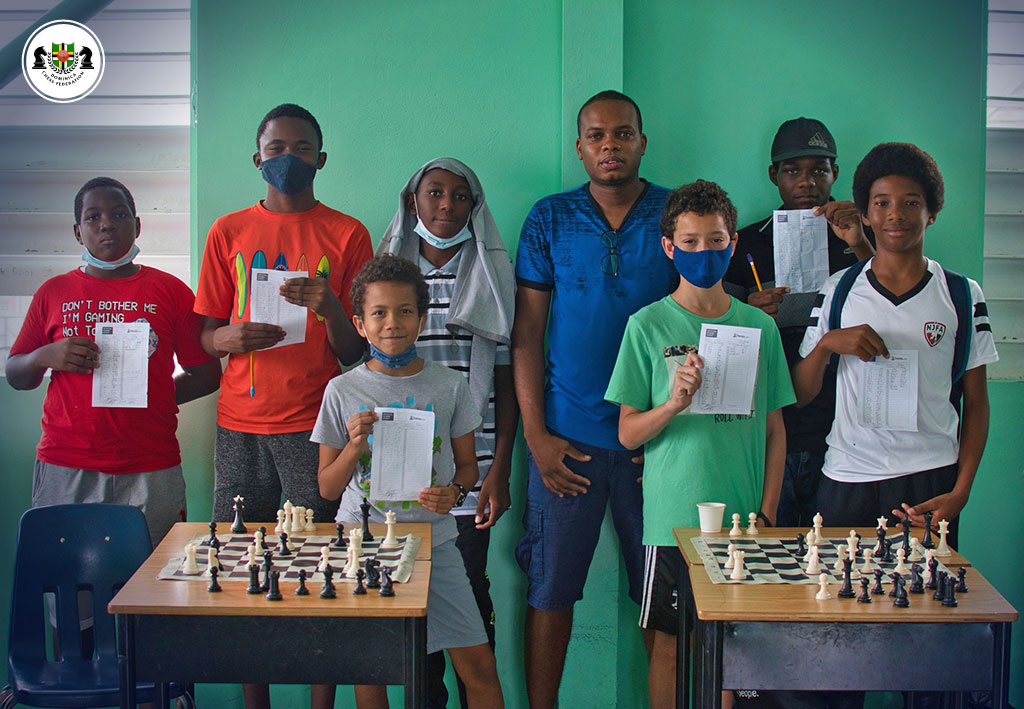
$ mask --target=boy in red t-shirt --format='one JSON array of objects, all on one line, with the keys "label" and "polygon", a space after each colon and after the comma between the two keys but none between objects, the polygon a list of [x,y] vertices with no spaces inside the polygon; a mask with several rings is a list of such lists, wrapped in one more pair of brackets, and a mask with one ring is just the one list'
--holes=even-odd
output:
[{"label": "boy in red t-shirt", "polygon": [[[136,505],[142,509],[155,545],[175,522],[185,520],[185,487],[176,432],[178,405],[217,390],[220,366],[203,351],[199,342],[200,320],[193,312],[193,292],[173,275],[132,262],[139,250],[135,243],[141,226],[130,191],[117,180],[100,176],[87,182],[76,195],[74,205],[76,239],[83,245],[85,266],[47,280],[36,292],[6,365],[7,381],[16,389],[38,388],[48,368],[52,373],[43,406],[42,436],[37,448],[32,495],[32,506],[84,502],[106,502]],[[145,407],[94,406],[93,373],[104,364],[104,354],[94,340],[95,329],[105,323],[148,323],[148,377]],[[174,374],[174,356],[184,371]]]}]

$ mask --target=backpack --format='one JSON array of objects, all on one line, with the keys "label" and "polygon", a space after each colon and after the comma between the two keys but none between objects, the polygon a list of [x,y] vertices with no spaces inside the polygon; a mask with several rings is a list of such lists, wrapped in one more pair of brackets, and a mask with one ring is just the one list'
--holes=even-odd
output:
[{"label": "backpack", "polygon": [[[973,319],[971,309],[971,297],[968,279],[962,274],[943,268],[945,279],[954,307],[957,320],[951,376],[950,401],[959,416],[963,389],[962,378],[966,370],[967,358],[971,344]],[[840,328],[842,310],[848,295],[856,279],[864,269],[868,261],[864,260],[846,269],[835,289],[828,317],[829,330]],[[833,354],[829,366],[838,367],[838,356]]]}]

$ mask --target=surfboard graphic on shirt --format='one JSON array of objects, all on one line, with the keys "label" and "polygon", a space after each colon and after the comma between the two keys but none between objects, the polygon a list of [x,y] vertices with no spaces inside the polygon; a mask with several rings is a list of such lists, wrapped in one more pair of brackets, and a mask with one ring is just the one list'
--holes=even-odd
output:
[{"label": "surfboard graphic on shirt", "polygon": [[[314,277],[318,278],[329,279],[330,273],[330,268],[329,261],[326,255],[323,255],[319,260]],[[324,322],[324,317],[318,314],[317,313],[316,318],[318,322]]]},{"label": "surfboard graphic on shirt", "polygon": [[267,263],[265,254],[260,249],[254,253],[252,260],[252,268],[255,269],[259,268],[263,269],[267,268]]},{"label": "surfboard graphic on shirt", "polygon": [[237,285],[237,317],[242,318],[245,308],[248,295],[247,288],[247,277],[248,273],[246,268],[245,261],[240,251],[235,257],[235,266]]},{"label": "surfboard graphic on shirt", "polygon": [[274,270],[280,270],[284,271],[288,270],[287,261],[283,253],[279,253],[279,254],[275,261],[273,266]]},{"label": "surfboard graphic on shirt", "polygon": [[304,253],[302,253],[297,261],[295,270],[300,271],[304,271],[309,272],[309,268],[307,259]]}]

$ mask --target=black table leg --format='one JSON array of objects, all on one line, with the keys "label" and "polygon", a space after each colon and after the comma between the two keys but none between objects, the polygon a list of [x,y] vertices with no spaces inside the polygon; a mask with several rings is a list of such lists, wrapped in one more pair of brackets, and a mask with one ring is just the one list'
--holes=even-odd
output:
[{"label": "black table leg", "polygon": [[725,622],[721,621],[712,621],[707,623],[704,647],[706,670],[705,693],[706,697],[704,706],[714,709],[721,709],[722,703],[723,653],[724,629]]},{"label": "black table leg", "polygon": [[416,709],[426,706],[427,684],[425,667],[426,649],[426,616],[405,619],[407,643],[406,641],[406,658],[405,705],[406,709]]},{"label": "black table leg", "polygon": [[1009,705],[1010,645],[1010,623],[993,623],[992,628],[994,639],[993,674],[992,689],[993,709],[1009,709]]},{"label": "black table leg", "polygon": [[121,688],[121,703],[122,709],[127,709],[136,707],[135,625],[133,616],[121,616],[125,629],[125,668],[122,674],[123,682]]},{"label": "black table leg", "polygon": [[691,658],[690,634],[693,626],[690,614],[693,606],[689,580],[689,570],[684,568],[684,573],[677,586],[677,605],[679,617],[678,632],[676,640],[676,693],[675,706],[679,709],[689,709],[690,703],[690,680]]}]

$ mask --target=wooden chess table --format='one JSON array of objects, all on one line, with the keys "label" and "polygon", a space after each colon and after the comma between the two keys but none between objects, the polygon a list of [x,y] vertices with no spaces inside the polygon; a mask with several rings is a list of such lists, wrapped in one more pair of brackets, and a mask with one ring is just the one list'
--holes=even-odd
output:
[{"label": "wooden chess table", "polygon": [[[721,707],[721,689],[794,690],[940,691],[954,693],[962,703],[966,691],[990,690],[993,694],[993,707],[1008,707],[1010,624],[1018,619],[1017,611],[972,567],[967,576],[968,593],[957,595],[958,607],[945,607],[929,593],[910,596],[910,608],[895,608],[889,596],[874,596],[870,605],[836,597],[838,586],[831,586],[832,600],[815,600],[816,584],[713,583],[691,538],[728,537],[727,529],[720,534],[702,535],[698,528],[674,528],[673,533],[686,564],[678,589],[681,609],[677,647],[677,707]],[[760,529],[761,537],[792,538],[807,530],[792,528]],[[970,563],[955,552],[940,561],[952,570]],[[825,528],[824,537],[844,539],[849,529]],[[860,528],[864,544],[873,544],[875,529]],[[893,584],[886,578],[886,592]],[[687,640],[693,631],[693,647]]]},{"label": "wooden chess table", "polygon": [[[134,706],[136,681],[152,681],[158,683],[157,707],[169,707],[167,683],[404,684],[406,708],[426,705],[426,618],[431,562],[431,525],[400,523],[395,526],[398,535],[413,534],[422,539],[409,582],[394,584],[395,597],[382,597],[371,588],[366,595],[352,595],[352,584],[336,583],[336,599],[320,599],[320,584],[308,583],[309,596],[294,596],[297,583],[280,581],[281,601],[268,601],[263,594],[246,594],[247,583],[221,580],[222,593],[208,593],[206,583],[157,579],[157,574],[196,534],[209,534],[208,523],[177,523],[110,603],[107,610],[117,616],[124,635],[125,660],[122,681],[122,706]],[[317,535],[336,535],[335,524],[317,524]],[[373,535],[386,535],[385,524],[370,524]],[[263,524],[272,530],[274,523],[245,523],[251,533]],[[217,535],[228,536],[230,523],[218,524]]]}]

